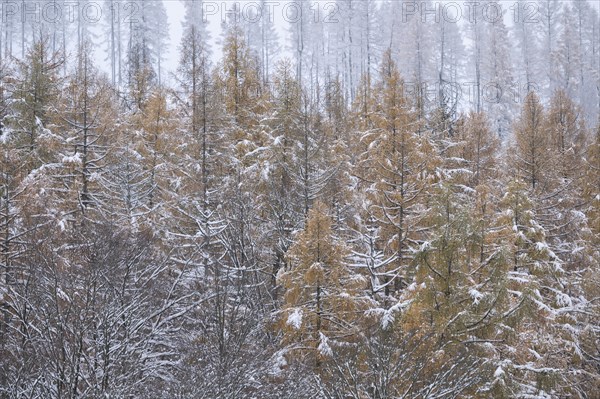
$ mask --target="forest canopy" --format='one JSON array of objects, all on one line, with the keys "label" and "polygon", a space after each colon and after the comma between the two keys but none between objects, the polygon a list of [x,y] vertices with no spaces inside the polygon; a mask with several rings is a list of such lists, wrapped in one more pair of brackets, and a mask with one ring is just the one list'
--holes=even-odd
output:
[{"label": "forest canopy", "polygon": [[[589,1],[483,2],[459,21],[444,2],[338,0],[327,4],[294,1],[295,18],[286,18],[284,36],[277,8],[257,0],[255,8],[230,5],[218,33],[204,15],[215,3],[188,1],[107,1],[96,4],[104,13],[49,19],[44,9],[66,10],[66,1],[42,1],[23,11],[24,3],[2,1],[0,32],[0,398],[338,398],[592,398],[600,383],[600,29],[597,9]],[[171,45],[167,6],[183,9],[182,42]],[[179,60],[175,71],[166,67],[169,52]],[[77,10],[93,9],[80,0]],[[487,13],[500,7],[500,18]]]}]

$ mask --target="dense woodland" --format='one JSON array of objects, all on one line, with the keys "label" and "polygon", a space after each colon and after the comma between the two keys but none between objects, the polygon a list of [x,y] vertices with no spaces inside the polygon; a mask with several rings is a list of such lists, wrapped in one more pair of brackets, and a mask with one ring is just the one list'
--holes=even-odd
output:
[{"label": "dense woodland", "polygon": [[[101,35],[82,24],[2,24],[0,52],[0,398],[356,398],[595,398],[600,384],[600,208],[599,40],[598,13],[586,2],[538,1],[541,23],[505,25],[504,21],[474,24],[399,22],[400,2],[338,0],[340,21],[332,25],[306,17],[291,26],[286,58],[268,18],[257,24],[230,17],[219,40],[211,38],[199,14],[201,2],[188,1],[178,70],[171,75],[160,66],[168,31],[163,2],[138,2],[145,16],[137,25],[104,20]],[[486,83],[525,82],[527,91],[492,101],[482,95]],[[441,88],[432,101],[426,85],[462,81],[475,82],[476,95],[466,98]],[[91,51],[107,48],[109,71],[98,70]],[[210,54],[218,45],[224,54],[216,63]]]}]

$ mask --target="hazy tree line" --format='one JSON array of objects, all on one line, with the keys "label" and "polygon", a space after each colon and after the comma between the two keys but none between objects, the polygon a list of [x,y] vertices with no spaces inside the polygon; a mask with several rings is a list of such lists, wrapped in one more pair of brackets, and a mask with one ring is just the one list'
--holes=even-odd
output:
[{"label": "hazy tree line", "polygon": [[[326,398],[593,397],[600,380],[600,125],[597,119],[597,16],[587,3],[544,2],[548,29],[532,33],[528,24],[514,25],[515,43],[502,22],[484,30],[472,25],[470,57],[447,48],[463,43],[456,24],[379,23],[377,18],[400,16],[399,2],[338,1],[345,23],[328,26],[307,20],[292,26],[293,56],[278,61],[269,23],[249,25],[233,18],[223,26],[222,59],[213,64],[207,27],[197,16],[201,2],[189,2],[173,85],[162,84],[161,55],[164,36],[155,27],[164,26],[162,2],[139,2],[154,25],[109,25],[110,71],[99,71],[93,61],[94,38],[82,23],[78,43],[57,40],[58,27],[38,27],[24,36],[22,54],[17,51],[19,27],[3,25],[3,36],[16,35],[3,43],[0,82],[0,397]],[[490,101],[476,95],[466,111],[445,93],[428,102],[425,81],[458,82],[467,74],[504,82],[524,77],[535,84],[516,101]],[[509,53],[519,50],[522,64],[511,63]]]}]

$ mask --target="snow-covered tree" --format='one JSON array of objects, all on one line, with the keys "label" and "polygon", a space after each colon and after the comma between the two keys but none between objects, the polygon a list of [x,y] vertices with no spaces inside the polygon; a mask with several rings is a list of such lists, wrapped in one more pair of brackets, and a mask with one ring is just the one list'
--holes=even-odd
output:
[{"label": "snow-covered tree", "polygon": [[14,113],[11,119],[12,128],[15,134],[19,135],[21,146],[28,147],[34,166],[43,156],[44,149],[39,142],[46,134],[53,121],[53,109],[58,95],[60,80],[58,74],[62,61],[59,54],[51,52],[49,41],[47,37],[35,42],[29,50],[25,59],[18,62],[19,78],[11,84],[12,97],[15,101]]},{"label": "snow-covered tree", "polygon": [[377,225],[381,228],[380,239],[386,259],[384,270],[373,270],[379,281],[377,290],[384,289],[386,294],[409,284],[413,273],[411,269],[411,258],[418,241],[418,225],[427,185],[432,179],[436,164],[436,155],[429,153],[427,160],[424,153],[433,152],[433,148],[427,139],[418,135],[418,119],[405,94],[403,84],[398,71],[388,52],[382,66],[382,82],[372,91],[378,95],[373,117],[374,129],[367,131],[361,139],[365,144],[367,151],[360,155],[361,159],[356,174],[370,183],[369,196],[369,211]]},{"label": "snow-covered tree", "polygon": [[354,321],[361,308],[360,293],[365,281],[362,277],[352,272],[344,261],[347,251],[342,243],[333,235],[331,218],[326,207],[317,201],[309,213],[305,228],[298,236],[289,253],[289,268],[280,272],[278,280],[285,290],[280,324],[283,331],[283,341],[290,358],[313,364],[318,369],[322,361],[335,354],[333,347],[351,342],[358,331]]},{"label": "snow-covered tree", "polygon": [[548,144],[549,136],[546,130],[545,119],[545,113],[538,96],[534,92],[530,92],[526,97],[520,117],[516,123],[515,130],[515,152],[513,153],[515,157],[514,166],[517,173],[523,180],[527,182],[532,190],[539,190],[544,189],[546,182],[545,175],[550,160],[548,155]]},{"label": "snow-covered tree", "polygon": [[64,115],[62,124],[66,133],[63,138],[61,163],[65,165],[61,178],[63,184],[72,190],[73,199],[71,212],[77,209],[83,213],[89,208],[99,205],[106,200],[98,184],[104,158],[107,152],[106,135],[108,122],[110,117],[107,113],[114,110],[110,105],[112,99],[108,82],[100,76],[91,59],[90,42],[80,48],[78,55],[78,61],[71,78],[67,80],[65,94],[61,100],[60,112]]}]

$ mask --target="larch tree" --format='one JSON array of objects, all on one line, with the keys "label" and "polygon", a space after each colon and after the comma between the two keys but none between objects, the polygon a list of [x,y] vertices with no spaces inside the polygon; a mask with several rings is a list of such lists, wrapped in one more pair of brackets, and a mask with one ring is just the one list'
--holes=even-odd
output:
[{"label": "larch tree", "polygon": [[510,316],[518,310],[519,304],[511,304],[507,274],[509,265],[501,252],[486,253],[487,258],[480,262],[478,248],[482,245],[479,235],[479,218],[489,216],[478,214],[478,200],[473,193],[454,187],[450,179],[437,185],[426,220],[430,225],[427,239],[414,255],[417,270],[415,281],[403,297],[404,312],[398,317],[402,322],[401,326],[409,331],[418,330],[419,326],[428,325],[427,350],[430,356],[448,356],[451,362],[458,365],[455,371],[462,378],[465,392],[469,392],[477,382],[472,369],[457,360],[466,355],[470,358],[469,364],[477,364],[478,375],[487,381],[492,380],[493,364],[497,359],[496,354],[506,335],[501,326],[510,324],[515,318]]},{"label": "larch tree", "polygon": [[174,248],[171,259],[177,272],[188,277],[185,282],[186,289],[196,293],[194,297],[201,304],[193,309],[183,328],[190,333],[180,343],[179,349],[189,353],[182,361],[190,367],[179,370],[179,376],[189,381],[180,388],[180,392],[202,397],[226,395],[229,390],[235,395],[245,388],[246,368],[235,358],[236,350],[243,350],[250,323],[245,323],[244,304],[235,301],[241,297],[238,273],[227,257],[228,248],[223,245],[223,235],[228,222],[224,217],[224,210],[230,202],[225,191],[229,183],[226,173],[233,170],[226,151],[229,143],[228,128],[223,128],[221,124],[229,123],[227,110],[221,110],[213,104],[223,100],[217,90],[224,90],[218,77],[211,74],[208,34],[201,18],[202,2],[187,3],[177,80],[178,86],[173,94],[176,101],[176,114],[180,122],[176,127],[177,137],[170,137],[172,149],[168,158],[174,168],[173,172],[165,175],[170,178],[171,201],[167,210],[170,219],[166,220],[168,244]]},{"label": "larch tree", "polygon": [[222,62],[219,66],[220,73],[218,74],[216,84],[224,102],[227,114],[228,139],[234,147],[234,155],[239,161],[243,161],[247,154],[259,147],[261,143],[254,140],[259,137],[252,137],[253,128],[257,125],[261,109],[264,105],[262,101],[262,88],[259,70],[254,59],[251,55],[241,29],[237,23],[232,22],[227,27],[223,50],[224,54]]},{"label": "larch tree", "polygon": [[147,80],[143,79],[139,82],[137,99],[132,103],[125,102],[127,111],[117,118],[110,133],[111,141],[111,147],[107,154],[106,161],[107,168],[101,179],[104,194],[111,198],[105,209],[113,216],[111,217],[135,227],[143,218],[147,211],[149,190],[148,181],[148,171],[142,161],[146,160],[142,154],[147,136],[139,124],[149,99],[152,88]]},{"label": "larch tree", "polygon": [[580,161],[583,148],[582,148],[585,137],[585,122],[581,110],[568,96],[564,90],[557,90],[552,97],[548,110],[547,121],[547,127],[550,138],[550,147],[558,162],[558,167],[554,170],[557,176],[564,178],[571,178],[578,173],[577,170],[581,168]]},{"label": "larch tree", "polygon": [[[0,0],[3,15],[0,31],[0,397],[149,397],[163,397],[298,399],[330,398],[587,397],[599,383],[600,287],[600,131],[588,129],[597,123],[600,35],[597,13],[589,1],[542,0],[538,5],[519,0],[511,8],[490,0],[465,5],[459,24],[454,3],[359,0],[285,2],[282,7],[265,0],[215,6],[204,0],[178,2],[184,12],[178,69],[166,79],[169,25],[164,1],[102,1],[103,26],[94,26],[95,5],[57,0],[42,3]],[[95,65],[90,42],[103,46],[106,65]],[[280,39],[276,13],[288,20],[288,37]],[[221,36],[211,27],[217,11],[224,17]],[[283,39],[291,58],[278,63]],[[58,7],[64,12],[56,22],[49,21]]]},{"label": "larch tree", "polygon": [[581,212],[583,204],[581,200],[582,194],[580,181],[583,168],[582,160],[584,156],[584,149],[587,132],[582,111],[562,90],[558,90],[552,98],[548,110],[545,129],[548,135],[548,158],[552,160],[552,167],[548,164],[546,175],[548,180],[546,193],[538,195],[540,220],[547,230],[549,242],[552,246],[555,253],[566,263],[562,266],[581,264],[580,256],[575,248],[581,248],[585,241],[584,236],[587,229],[587,224]]},{"label": "larch tree", "polygon": [[457,124],[456,133],[456,140],[458,144],[451,152],[452,155],[463,160],[467,169],[471,171],[468,183],[468,187],[475,188],[481,184],[485,184],[491,179],[495,178],[498,159],[498,153],[500,146],[500,141],[496,134],[492,133],[489,123],[485,114],[472,112],[467,115],[463,115]]},{"label": "larch tree", "polygon": [[352,218],[353,211],[348,205],[351,194],[348,188],[351,181],[351,136],[349,132],[350,123],[348,123],[349,115],[347,108],[348,99],[345,95],[346,91],[339,80],[328,84],[324,93],[325,101],[324,119],[320,122],[324,137],[321,159],[321,178],[325,186],[321,194],[325,198],[329,198],[328,203],[335,219],[334,229],[341,234],[345,228],[348,219]]},{"label": "larch tree", "polygon": [[[375,128],[364,135],[361,139],[365,142],[367,151],[361,155],[360,168],[367,173],[363,178],[371,183],[369,212],[377,225],[381,228],[380,238],[385,256],[388,260],[383,270],[372,271],[378,275],[379,283],[378,291],[383,289],[387,294],[409,284],[414,273],[410,270],[412,251],[419,240],[418,234],[419,210],[422,206],[426,188],[431,178],[436,162],[436,157],[432,155],[433,149],[428,139],[417,135],[418,120],[411,105],[405,95],[403,84],[398,71],[388,51],[382,65],[382,82],[372,91],[378,93],[377,103],[373,117]],[[428,158],[424,157],[424,153],[429,153]],[[359,176],[363,173],[356,169]]]},{"label": "larch tree", "polygon": [[26,149],[20,148],[19,138],[5,122],[12,111],[9,105],[11,99],[10,94],[4,89],[7,82],[8,69],[3,63],[0,67],[0,148],[1,152],[0,165],[0,251],[2,272],[0,276],[0,313],[3,320],[0,324],[0,343],[2,354],[2,372],[0,376],[0,380],[3,385],[7,385],[8,374],[3,370],[8,370],[10,354],[5,351],[8,334],[8,326],[6,322],[9,318],[9,310],[7,302],[9,298],[11,286],[16,283],[17,272],[14,268],[23,252],[19,245],[19,241],[23,231],[19,224],[21,197],[24,192],[21,182],[28,174]]},{"label": "larch tree", "polygon": [[[600,293],[600,275],[598,265],[600,261],[600,215],[600,123],[595,129],[585,156],[583,196],[586,202],[585,210],[591,235],[588,239],[588,251],[590,255],[587,261],[589,267],[585,269],[581,268],[583,272],[581,281],[584,292],[584,298],[597,298]],[[598,367],[598,359],[595,354],[598,347],[598,321],[600,317],[600,306],[597,301],[588,300],[585,313],[583,313],[584,319],[580,321],[582,327],[580,336],[576,346],[580,351],[585,370],[592,370]],[[591,372],[585,377],[590,379],[588,384],[592,384],[599,379]]]},{"label": "larch tree", "polygon": [[173,112],[168,108],[166,91],[160,87],[156,87],[151,93],[142,111],[134,115],[134,125],[137,132],[140,136],[138,152],[143,158],[142,164],[146,174],[145,202],[149,210],[153,210],[172,200],[169,196],[167,178],[172,172],[168,171],[173,168],[170,162],[171,141],[175,138],[171,133],[174,129],[174,119]]},{"label": "larch tree", "polygon": [[96,206],[106,201],[98,184],[99,176],[102,171],[104,159],[108,150],[105,134],[109,125],[109,112],[114,109],[108,104],[112,101],[109,84],[92,64],[90,44],[88,43],[79,49],[77,63],[71,78],[66,81],[65,95],[61,99],[60,111],[63,116],[62,124],[66,133],[62,145],[62,162],[64,166],[61,179],[64,185],[70,188],[73,200],[71,205],[73,209],[65,210],[72,212],[76,210],[84,214],[88,208]]},{"label": "larch tree", "polygon": [[48,37],[44,37],[33,43],[24,60],[17,63],[21,78],[11,84],[12,96],[16,101],[15,112],[12,122],[14,131],[21,137],[21,145],[28,148],[32,159],[32,166],[44,161],[44,147],[39,145],[39,141],[44,137],[53,121],[53,107],[57,99],[60,81],[58,73],[63,61],[57,53],[51,53]]},{"label": "larch tree", "polygon": [[301,187],[295,177],[295,172],[298,168],[299,158],[296,144],[300,137],[302,130],[302,92],[300,84],[295,78],[295,73],[292,63],[285,59],[278,64],[277,69],[273,75],[273,107],[270,115],[266,117],[263,123],[270,137],[270,156],[265,175],[264,183],[267,187],[266,211],[273,226],[273,262],[272,281],[274,288],[277,272],[285,266],[285,256],[291,244],[291,234],[294,229],[300,227],[298,222],[302,221],[303,207],[299,200],[301,196]]},{"label": "larch tree", "polygon": [[[551,345],[530,339],[544,329],[548,327],[554,318],[551,300],[545,295],[549,282],[560,277],[561,271],[556,266],[559,260],[550,247],[546,239],[547,233],[539,220],[536,208],[535,198],[531,196],[532,189],[529,181],[512,178],[507,183],[506,192],[499,202],[499,212],[494,221],[496,228],[494,235],[494,244],[500,248],[499,255],[503,257],[507,267],[506,283],[508,308],[502,311],[502,322],[499,326],[504,340],[496,346],[496,353],[501,357],[496,359],[494,377],[490,385],[491,392],[498,397],[503,397],[547,390],[552,382],[563,375],[547,363],[550,357]],[[527,348],[527,352],[520,356],[515,352],[516,348]]]},{"label": "larch tree", "polygon": [[471,215],[473,219],[470,223],[471,233],[469,239],[471,243],[468,247],[467,261],[473,271],[471,276],[475,281],[484,282],[489,268],[495,267],[497,254],[500,249],[496,242],[494,220],[494,216],[498,199],[501,194],[501,174],[498,169],[501,161],[498,154],[500,147],[500,140],[490,127],[485,114],[472,112],[461,116],[456,125],[456,134],[447,153],[446,162],[454,168],[447,171],[449,183],[454,186],[454,190],[463,192],[466,196],[465,201],[469,201]]},{"label": "larch tree", "polygon": [[527,273],[539,272],[544,265],[537,260],[549,260],[548,248],[545,239],[545,231],[537,220],[534,202],[529,194],[531,187],[529,182],[519,179],[514,179],[507,185],[507,191],[500,201],[500,207],[502,214],[498,221],[500,225],[504,226],[512,259],[511,263],[515,272],[521,271]]},{"label": "larch tree", "polygon": [[[183,128],[196,137],[186,146],[196,150],[188,159],[193,168],[182,175],[183,188],[186,192],[175,213],[182,222],[180,234],[174,227],[170,233],[175,240],[179,238],[185,245],[181,254],[189,253],[192,258],[178,257],[180,267],[192,267],[195,277],[192,287],[204,287],[209,293],[205,305],[196,310],[202,319],[211,321],[200,325],[201,333],[193,334],[192,351],[203,354],[200,360],[188,359],[196,364],[200,374],[196,376],[203,385],[199,392],[211,396],[231,395],[235,398],[252,384],[249,379],[254,366],[246,361],[250,355],[239,356],[253,350],[250,339],[257,338],[256,331],[263,319],[261,315],[266,304],[263,276],[259,260],[258,205],[253,196],[260,171],[259,167],[265,138],[257,127],[265,105],[262,99],[260,74],[255,61],[250,55],[236,18],[228,21],[223,51],[224,57],[208,80],[207,57],[203,62],[198,46],[195,61],[187,53],[185,64],[185,101],[182,105],[187,115]],[[203,203],[203,183],[197,178],[204,179],[207,203]],[[192,94],[195,77],[196,93]],[[188,109],[194,103],[197,110]],[[213,105],[223,103],[222,109]],[[184,150],[186,142],[179,142]],[[195,115],[197,121],[189,121]],[[191,126],[197,132],[189,132]],[[193,192],[195,186],[201,191]]]},{"label": "larch tree", "polygon": [[516,122],[515,129],[515,140],[514,163],[513,167],[517,176],[518,176],[528,183],[531,190],[543,190],[546,183],[545,175],[549,159],[549,151],[548,134],[546,130],[545,119],[545,112],[536,93],[532,92],[527,95],[519,118]]},{"label": "larch tree", "polygon": [[352,272],[344,261],[348,250],[334,235],[332,229],[332,221],[324,204],[316,202],[309,213],[305,228],[298,236],[289,252],[289,267],[278,274],[278,282],[285,290],[279,325],[283,332],[282,339],[289,357],[319,368],[324,360],[334,355],[335,348],[354,341],[359,332],[359,326],[355,324],[361,310],[361,291],[365,282],[363,277]]},{"label": "larch tree", "polygon": [[247,271],[256,267],[256,259],[253,253],[254,243],[249,232],[256,226],[250,221],[256,216],[257,208],[251,197],[256,184],[259,180],[262,159],[262,155],[266,150],[267,136],[259,127],[259,122],[269,105],[265,100],[266,94],[262,88],[259,69],[244,40],[243,33],[235,19],[227,27],[226,37],[223,50],[224,54],[222,62],[219,66],[215,84],[218,92],[217,101],[223,101],[225,107],[220,124],[220,133],[223,137],[227,155],[221,167],[226,177],[224,181],[224,194],[228,200],[223,203],[223,208],[228,210],[229,216],[227,227],[223,232],[223,243],[228,249],[229,266],[236,270],[240,277],[251,275]]},{"label": "larch tree", "polygon": [[588,203],[586,211],[589,221],[590,226],[597,242],[600,238],[600,123],[596,128],[591,142],[586,151],[584,167],[585,177],[583,181],[584,187],[584,197]]},{"label": "larch tree", "polygon": [[174,94],[176,101],[176,111],[181,121],[179,128],[180,138],[175,140],[172,163],[178,167],[172,178],[172,184],[177,195],[177,199],[173,205],[170,233],[183,252],[173,257],[181,267],[189,266],[196,271],[198,276],[205,276],[211,274],[210,269],[216,267],[210,260],[220,256],[212,254],[218,232],[222,227],[221,219],[217,214],[218,205],[221,199],[219,178],[225,170],[217,161],[223,154],[223,140],[217,128],[219,113],[212,105],[215,98],[215,86],[211,75],[208,42],[208,33],[202,18],[202,2],[186,2],[186,17],[184,25],[184,35],[180,49],[180,61],[178,71],[178,87]]}]

